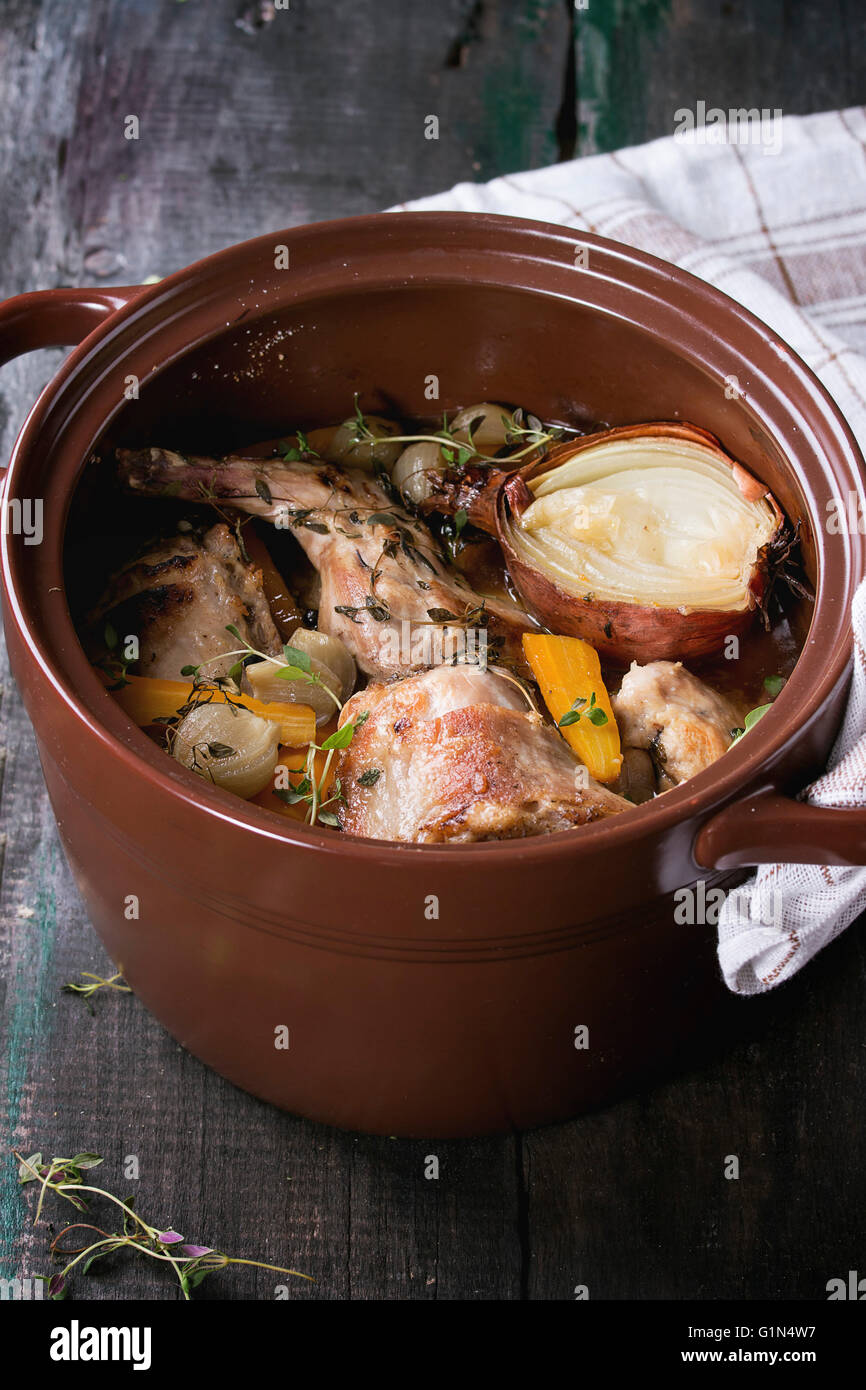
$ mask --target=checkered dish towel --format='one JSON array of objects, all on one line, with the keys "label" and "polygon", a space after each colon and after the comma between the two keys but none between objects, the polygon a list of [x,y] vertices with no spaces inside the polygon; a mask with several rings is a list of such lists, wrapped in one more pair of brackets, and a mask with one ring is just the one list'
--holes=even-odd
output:
[{"label": "checkered dish towel", "polygon": [[[555,222],[610,237],[672,262],[722,289],[776,330],[814,370],[840,406],[866,453],[866,110],[861,108],[806,117],[781,117],[750,130],[733,130],[718,144],[701,131],[691,142],[672,136],[641,146],[498,179],[484,185],[460,184],[448,192],[398,208],[491,212]],[[866,869],[776,864],[763,867],[725,902],[719,920],[719,961],[728,988],[739,994],[761,993],[786,980],[866,909]],[[854,601],[855,671],[846,717],[829,763],[830,770],[803,793],[811,804],[840,807],[866,805],[866,588],[862,585]]]}]

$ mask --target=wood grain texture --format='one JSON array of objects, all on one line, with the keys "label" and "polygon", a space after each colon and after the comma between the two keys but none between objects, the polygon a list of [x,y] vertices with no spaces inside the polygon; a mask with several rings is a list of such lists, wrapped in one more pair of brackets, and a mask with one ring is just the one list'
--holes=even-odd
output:
[{"label": "wood grain texture", "polygon": [[[577,1284],[587,1284],[591,1299],[823,1299],[828,1279],[847,1276],[864,1244],[866,1221],[859,1196],[866,1160],[862,1119],[866,1056],[861,1040],[866,953],[863,932],[855,927],[791,982],[764,999],[736,1001],[734,1027],[742,1036],[734,1045],[720,1037],[716,1059],[682,1059],[683,1074],[577,1123],[525,1136],[531,1242],[528,1296],[543,1299],[570,1298]],[[729,1155],[739,1159],[739,1179],[725,1177]]]},{"label": "wood grain texture", "polygon": [[620,0],[614,4],[589,0],[585,8],[574,7],[578,109],[578,151],[583,154],[611,150],[673,133],[678,108],[693,110],[700,99],[709,107],[779,110],[784,114],[800,114],[860,104],[866,88],[866,9],[840,0],[719,0]]},{"label": "wood grain texture", "polygon": [[[527,1136],[473,1143],[413,1143],[343,1134],[278,1113],[234,1089],[182,1051],[131,996],[99,996],[94,1014],[59,988],[83,970],[108,971],[58,844],[27,719],[5,671],[2,707],[4,860],[0,904],[0,1028],[4,1149],[13,1144],[53,1154],[98,1147],[109,1187],[136,1191],[142,1209],[201,1243],[306,1271],[317,1283],[288,1282],[291,1297],[329,1299],[569,1299],[585,1283],[592,1298],[821,1296],[827,1279],[863,1264],[864,943],[855,929],[777,996],[736,1006],[741,1042],[602,1113]],[[670,133],[678,105],[760,105],[804,112],[863,99],[865,18],[854,6],[697,0],[624,0],[579,12],[565,0],[298,0],[263,23],[268,6],[224,0],[0,1],[0,238],[3,294],[70,283],[122,283],[164,274],[227,243],[286,225],[373,210],[450,185]],[[44,1271],[45,1228],[32,1232],[12,1166],[0,1158],[0,1275]],[[40,352],[3,370],[0,392],[4,452],[61,355]],[[95,1299],[179,1296],[153,1266],[117,1260],[78,1284]],[[279,1276],[244,1268],[204,1283],[198,1298],[273,1299]],[[726,1154],[740,1156],[740,1180],[724,1180]],[[139,117],[140,139],[124,140],[125,116]],[[123,1179],[124,1158],[138,1157],[140,1179]],[[427,1155],[439,1157],[440,1179],[424,1178]],[[424,139],[427,116],[439,117],[439,140]]]}]

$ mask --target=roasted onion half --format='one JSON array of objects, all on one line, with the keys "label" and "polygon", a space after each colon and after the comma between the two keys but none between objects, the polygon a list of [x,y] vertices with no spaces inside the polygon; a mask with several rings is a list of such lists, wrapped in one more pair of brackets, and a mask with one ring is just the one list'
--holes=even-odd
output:
[{"label": "roasted onion half", "polygon": [[498,500],[497,529],[511,576],[530,614],[553,632],[581,637],[616,662],[695,658],[719,649],[727,637],[747,628],[766,591],[771,543],[785,524],[784,515],[769,491],[721,448],[713,436],[693,426],[674,422],[630,426],[609,430],[559,445],[541,461],[504,480]]}]

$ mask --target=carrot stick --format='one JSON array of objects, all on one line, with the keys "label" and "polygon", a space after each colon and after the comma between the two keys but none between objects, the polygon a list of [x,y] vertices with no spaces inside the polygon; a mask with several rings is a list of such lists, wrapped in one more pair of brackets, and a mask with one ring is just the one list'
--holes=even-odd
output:
[{"label": "carrot stick", "polygon": [[567,742],[595,779],[604,783],[614,782],[618,778],[622,763],[619,732],[607,690],[603,682],[598,654],[591,645],[579,638],[526,632],[522,638],[524,652],[549,711]]},{"label": "carrot stick", "polygon": [[[192,697],[194,689],[191,681],[177,681],[158,677],[126,676],[127,683],[111,693],[128,715],[141,727],[172,716]],[[280,742],[291,747],[305,746],[316,738],[316,715],[309,706],[286,702],[263,702],[245,694],[231,694],[231,701],[279,725],[280,731]],[[207,691],[207,698],[219,702],[226,702],[226,695],[222,690]]]}]

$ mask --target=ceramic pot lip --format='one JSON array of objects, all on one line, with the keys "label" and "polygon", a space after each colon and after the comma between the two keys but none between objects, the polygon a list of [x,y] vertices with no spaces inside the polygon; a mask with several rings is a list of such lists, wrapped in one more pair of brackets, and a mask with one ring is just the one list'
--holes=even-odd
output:
[{"label": "ceramic pot lip", "polygon": [[[65,508],[54,524],[53,544],[38,547],[43,574],[62,584],[62,547],[69,499],[90,450],[122,405],[114,391],[109,409],[104,377],[122,364],[151,362],[154,373],[247,316],[253,306],[266,315],[266,293],[287,288],[273,268],[275,244],[287,244],[305,274],[295,297],[302,300],[375,288],[444,283],[485,284],[532,293],[551,294],[622,315],[636,294],[656,311],[650,330],[679,327],[685,355],[704,361],[720,341],[753,373],[749,402],[763,417],[790,418],[820,456],[825,472],[794,469],[814,521],[821,482],[863,492],[864,465],[850,428],[818,378],[770,328],[722,292],[665,261],[588,232],[491,213],[379,213],[274,232],[217,252],[137,294],[78,346],[43,392],[21,430],[7,475],[6,496],[29,495],[23,482],[32,458],[55,452]],[[357,839],[291,821],[233,797],[172,763],[111,701],[80,647],[63,594],[49,613],[28,590],[24,561],[35,562],[7,533],[2,536],[2,569],[9,619],[55,695],[75,718],[83,737],[99,741],[131,777],[143,778],[191,811],[300,849],[334,852],[352,859],[406,864],[408,856],[432,863],[519,861],[528,867],[575,854],[622,849],[634,841],[659,835],[761,784],[847,675],[851,660],[850,598],[866,567],[863,545],[842,534],[828,550],[823,526],[815,526],[819,579],[812,625],[796,669],[759,728],[719,763],[657,801],[593,825],[527,840],[439,846]],[[575,270],[574,247],[588,246],[591,269]],[[62,446],[71,422],[77,422],[65,455]],[[608,302],[590,292],[602,283]],[[685,350],[702,341],[706,353]]]}]

